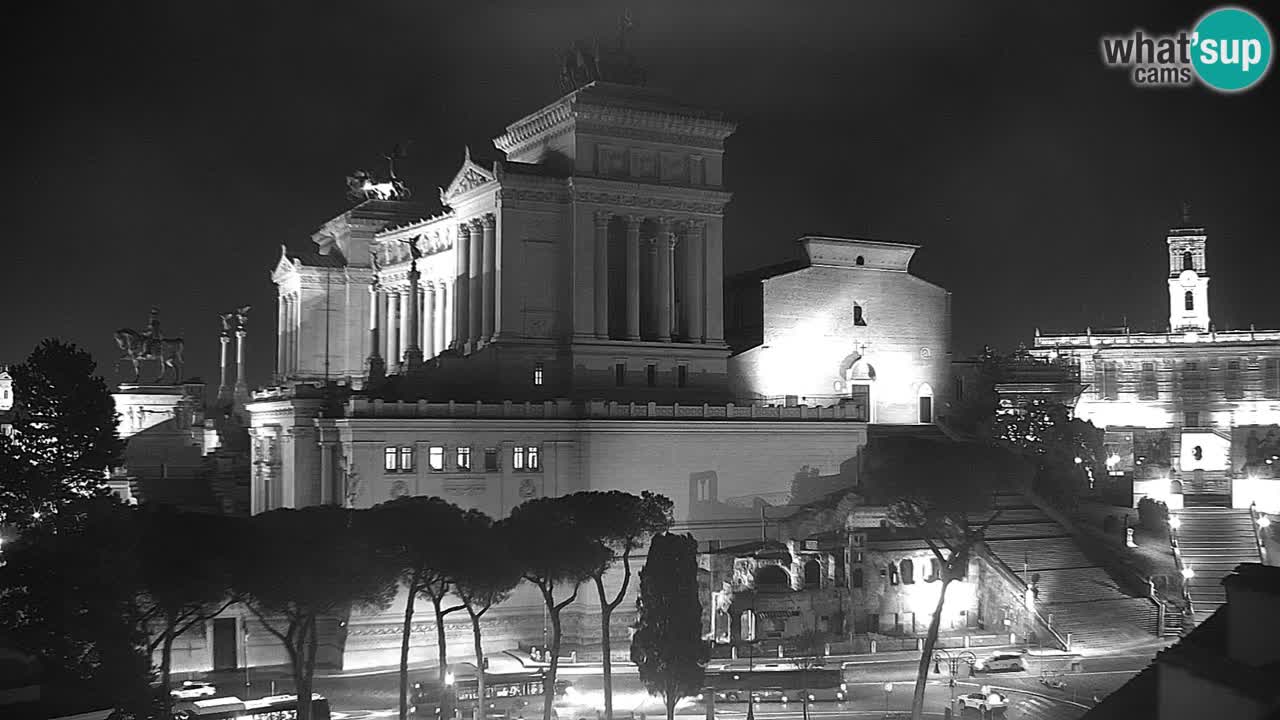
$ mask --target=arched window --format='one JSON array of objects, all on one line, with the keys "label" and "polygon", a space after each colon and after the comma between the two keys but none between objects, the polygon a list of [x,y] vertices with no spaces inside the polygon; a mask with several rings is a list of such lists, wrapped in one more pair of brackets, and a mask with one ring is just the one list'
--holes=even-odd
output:
[{"label": "arched window", "polygon": [[864,587],[864,573],[863,569],[859,567],[854,569],[851,574],[852,586],[854,588],[860,588]]},{"label": "arched window", "polygon": [[854,318],[854,326],[866,326],[866,322],[863,313],[863,308],[859,305],[855,304],[853,308]]},{"label": "arched window", "polygon": [[914,565],[911,559],[903,559],[900,564],[900,571],[903,584],[913,584],[915,580],[914,573]]},{"label": "arched window", "polygon": [[863,256],[857,256],[855,260],[855,264],[858,266],[862,266],[866,263]]},{"label": "arched window", "polygon": [[1194,302],[1193,293],[1190,291],[1186,291],[1184,295],[1184,300],[1185,310],[1190,311],[1194,310]]},{"label": "arched window", "polygon": [[774,565],[768,565],[758,569],[755,578],[757,588],[763,590],[784,590],[790,587],[790,580],[785,570],[778,566]]},{"label": "arched window", "polygon": [[931,386],[927,383],[923,383],[918,390],[918,422],[925,424],[929,424],[933,422],[932,412],[933,410],[933,391]]},{"label": "arched window", "polygon": [[816,558],[811,558],[804,564],[804,581],[805,587],[817,587],[821,585],[821,565]]},{"label": "arched window", "polygon": [[1183,252],[1183,270],[1194,270],[1194,260],[1193,253],[1189,251]]}]

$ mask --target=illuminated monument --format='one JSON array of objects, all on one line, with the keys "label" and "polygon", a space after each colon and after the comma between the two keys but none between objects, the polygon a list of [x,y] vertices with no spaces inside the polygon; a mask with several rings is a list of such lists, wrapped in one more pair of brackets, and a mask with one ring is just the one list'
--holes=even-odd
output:
[{"label": "illuminated monument", "polygon": [[[926,426],[932,422],[931,387],[945,383],[949,357],[949,294],[906,273],[914,246],[828,238],[805,239],[806,259],[786,276],[764,280],[764,303],[733,318],[768,330],[771,348],[746,351],[778,367],[784,344],[812,350],[825,364],[817,375],[799,366],[788,380],[733,355],[747,348],[726,329],[723,218],[729,200],[722,174],[724,143],[736,125],[658,90],[642,87],[619,59],[596,63],[565,66],[566,95],[509,126],[493,142],[506,157],[487,161],[467,150],[434,211],[409,197],[404,183],[352,176],[352,208],[323,224],[305,252],[283,251],[271,277],[279,289],[277,386],[258,391],[249,405],[253,451],[253,512],[322,503],[367,508],[400,495],[433,495],[501,518],[525,500],[586,490],[654,490],[673,498],[678,530],[724,546],[757,536],[760,506],[787,507],[814,482],[854,486],[870,420]],[[398,657],[401,598],[388,614],[349,617],[341,641],[345,667],[393,664]],[[541,601],[527,588],[489,614],[497,630],[484,636],[495,649],[543,639]],[[565,642],[591,642],[599,627],[590,601],[571,605]],[[282,651],[264,639],[234,653],[254,664],[280,662]],[[775,291],[808,283],[822,290],[822,328],[803,321],[816,308],[800,294]],[[466,619],[448,623],[451,650],[471,647]],[[434,658],[431,644],[414,644],[412,660]],[[630,617],[619,611],[615,630],[624,642]],[[842,560],[831,560],[830,579],[847,577]],[[434,643],[434,631],[413,634]]]},{"label": "illuminated monument", "polygon": [[1205,229],[1191,225],[1184,212],[1183,224],[1168,231],[1167,240],[1169,321],[1165,332],[1135,332],[1127,328],[1071,334],[1037,333],[1032,353],[1042,358],[1057,358],[1077,364],[1087,389],[1076,405],[1076,415],[1105,429],[1112,474],[1133,474],[1135,501],[1148,496],[1168,502],[1175,508],[1183,505],[1221,505],[1245,508],[1255,501],[1264,512],[1280,512],[1280,483],[1275,470],[1280,459],[1280,331],[1217,330],[1211,322],[1208,291],[1210,277]]}]

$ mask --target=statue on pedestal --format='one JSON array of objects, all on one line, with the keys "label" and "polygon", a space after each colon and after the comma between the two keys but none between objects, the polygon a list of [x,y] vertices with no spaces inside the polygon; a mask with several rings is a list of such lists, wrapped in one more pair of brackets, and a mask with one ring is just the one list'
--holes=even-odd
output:
[{"label": "statue on pedestal", "polygon": [[141,363],[148,361],[159,362],[160,372],[154,383],[163,383],[169,367],[174,370],[173,384],[180,384],[181,380],[184,342],[181,338],[165,338],[161,332],[157,308],[152,308],[145,334],[129,328],[122,328],[113,335],[122,354],[117,363],[127,359],[132,365],[134,370],[133,383],[139,382]]}]

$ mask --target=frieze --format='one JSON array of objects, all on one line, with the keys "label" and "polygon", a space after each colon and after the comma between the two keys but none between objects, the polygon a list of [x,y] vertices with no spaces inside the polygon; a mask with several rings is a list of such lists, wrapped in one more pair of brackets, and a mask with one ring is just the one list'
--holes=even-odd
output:
[{"label": "frieze", "polygon": [[674,198],[667,198],[644,195],[626,195],[618,193],[612,193],[585,191],[579,191],[574,194],[574,199],[580,202],[606,205],[616,207],[621,206],[625,207],[664,210],[676,212],[722,215],[726,202],[697,202]]},{"label": "frieze", "polygon": [[717,141],[722,141],[736,130],[736,124],[714,119],[694,117],[673,113],[604,106],[581,105],[575,108],[575,117],[581,122],[596,123],[612,129],[637,129],[652,130]]},{"label": "frieze", "polygon": [[452,496],[472,496],[483,495],[487,493],[487,486],[485,480],[481,479],[446,479],[443,484],[443,490],[444,494]]},{"label": "frieze", "polygon": [[534,202],[563,204],[569,201],[569,195],[566,191],[535,190],[504,188],[495,193],[496,199],[501,203],[505,204],[515,202]]}]

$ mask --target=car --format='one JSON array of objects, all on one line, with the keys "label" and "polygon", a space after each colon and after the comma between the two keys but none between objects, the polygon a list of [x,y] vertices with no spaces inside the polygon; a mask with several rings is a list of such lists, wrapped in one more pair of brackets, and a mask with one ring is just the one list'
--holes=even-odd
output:
[{"label": "car", "polygon": [[965,694],[957,697],[956,701],[962,713],[966,710],[976,710],[980,713],[985,714],[989,712],[993,714],[1003,714],[1008,708],[1008,697],[985,687],[980,692]]},{"label": "car", "polygon": [[213,697],[217,695],[216,687],[211,683],[203,681],[184,681],[181,686],[171,690],[170,695],[176,699],[193,699],[207,697]]},{"label": "car", "polygon": [[977,661],[974,666],[975,672],[1001,672],[1026,670],[1022,655],[1018,653],[995,653]]}]

